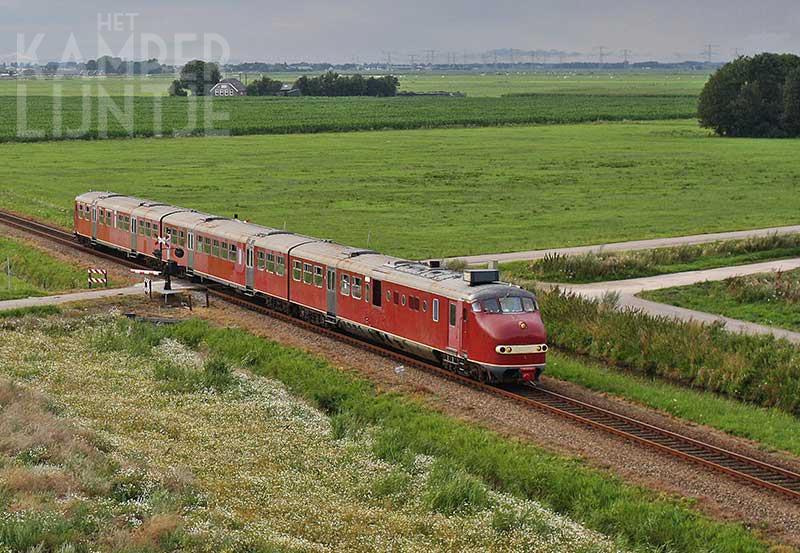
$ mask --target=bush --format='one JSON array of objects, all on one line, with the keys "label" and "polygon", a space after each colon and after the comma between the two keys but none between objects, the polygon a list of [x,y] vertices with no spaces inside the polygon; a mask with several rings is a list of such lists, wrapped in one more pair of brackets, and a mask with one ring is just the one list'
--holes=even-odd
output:
[{"label": "bush", "polygon": [[765,53],[752,57],[741,57],[719,69],[706,84],[700,96],[698,111],[701,126],[712,129],[721,136],[742,137],[800,137],[800,72],[800,57],[790,54],[773,54]]},{"label": "bush", "polygon": [[611,363],[648,376],[657,376],[699,389],[718,393],[766,407],[777,407],[792,414],[800,415],[800,348],[788,342],[773,337],[736,334],[725,331],[721,324],[705,325],[649,315],[639,311],[609,309],[599,302],[554,290],[539,293],[538,297],[553,345]]}]

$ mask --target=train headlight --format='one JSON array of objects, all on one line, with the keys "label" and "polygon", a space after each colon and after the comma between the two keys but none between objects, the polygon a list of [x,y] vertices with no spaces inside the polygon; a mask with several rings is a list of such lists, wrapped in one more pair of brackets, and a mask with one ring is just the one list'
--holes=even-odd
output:
[{"label": "train headlight", "polygon": [[527,323],[521,321],[519,324],[519,327],[524,330],[525,329],[527,329]]}]

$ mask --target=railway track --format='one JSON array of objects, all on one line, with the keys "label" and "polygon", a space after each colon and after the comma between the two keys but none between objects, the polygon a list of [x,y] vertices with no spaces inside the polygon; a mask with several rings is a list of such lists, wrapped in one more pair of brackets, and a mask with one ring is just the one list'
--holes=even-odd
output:
[{"label": "railway track", "polygon": [[[231,303],[249,309],[392,359],[511,400],[573,421],[579,424],[614,435],[641,445],[727,475],[741,482],[760,487],[800,502],[800,474],[641,421],[543,388],[530,386],[509,388],[501,388],[484,384],[408,355],[339,332],[335,329],[321,327],[267,307],[231,290],[211,286],[208,293]],[[70,232],[0,210],[0,223],[19,229],[130,267],[142,267],[143,264],[119,255],[78,244]]]}]

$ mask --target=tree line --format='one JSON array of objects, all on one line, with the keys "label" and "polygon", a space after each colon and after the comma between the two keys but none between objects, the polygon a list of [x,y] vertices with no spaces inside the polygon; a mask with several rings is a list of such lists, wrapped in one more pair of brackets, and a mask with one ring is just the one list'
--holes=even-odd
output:
[{"label": "tree line", "polygon": [[[383,97],[396,96],[400,81],[395,76],[365,77],[359,74],[346,76],[331,71],[318,76],[303,76],[296,80],[293,86],[304,96],[326,96],[330,97],[351,96],[366,96]],[[170,83],[169,92],[170,96],[186,96],[190,93],[197,96],[209,95],[211,90],[221,79],[221,73],[218,65],[200,60],[195,60],[188,63],[182,68],[179,78]],[[282,81],[265,77],[247,84],[247,95],[252,96],[275,96],[282,92],[284,85]]]},{"label": "tree line", "polygon": [[790,54],[775,54],[765,53],[751,57],[741,57],[720,68],[710,79],[702,91],[699,103],[698,114],[701,126],[712,129],[720,136],[768,138],[800,137],[800,57]]},{"label": "tree line", "polygon": [[[325,96],[330,97],[353,96],[364,96],[383,97],[396,96],[400,80],[390,75],[378,77],[365,77],[359,74],[347,76],[332,72],[328,72],[319,76],[313,77],[303,76],[295,81],[293,88],[298,90],[304,96]],[[271,96],[278,95],[283,88],[284,82],[267,77],[263,77],[247,85],[247,93],[251,96]]]}]

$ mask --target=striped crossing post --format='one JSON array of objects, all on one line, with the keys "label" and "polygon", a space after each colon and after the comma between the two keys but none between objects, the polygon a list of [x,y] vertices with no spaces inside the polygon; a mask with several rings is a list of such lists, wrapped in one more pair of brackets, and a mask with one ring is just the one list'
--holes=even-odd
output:
[{"label": "striped crossing post", "polygon": [[153,282],[153,278],[161,275],[161,271],[143,270],[135,269],[131,269],[131,274],[144,275],[144,289],[146,296],[147,294],[152,301]]},{"label": "striped crossing post", "polygon": [[108,277],[107,270],[103,269],[91,268],[87,270],[88,274],[88,285],[91,289],[93,284],[101,284],[107,287],[108,285]]}]

